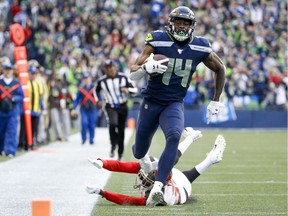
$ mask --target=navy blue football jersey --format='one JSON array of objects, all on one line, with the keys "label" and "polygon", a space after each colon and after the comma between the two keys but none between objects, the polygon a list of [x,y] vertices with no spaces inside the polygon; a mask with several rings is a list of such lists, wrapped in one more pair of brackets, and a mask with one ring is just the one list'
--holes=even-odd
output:
[{"label": "navy blue football jersey", "polygon": [[143,96],[149,100],[165,105],[171,102],[179,101],[182,102],[185,96],[193,75],[198,64],[207,58],[212,51],[211,45],[206,38],[193,36],[189,42],[179,42],[172,38],[167,31],[162,31],[158,30],[148,34],[144,43],[151,45],[154,49],[154,54],[163,54],[169,58],[168,70],[162,74],[154,76],[150,76],[146,89],[143,90]]}]

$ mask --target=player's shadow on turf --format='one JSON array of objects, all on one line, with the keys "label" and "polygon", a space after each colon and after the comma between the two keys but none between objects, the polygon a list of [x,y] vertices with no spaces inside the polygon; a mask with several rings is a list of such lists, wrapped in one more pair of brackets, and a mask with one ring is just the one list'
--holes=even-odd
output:
[{"label": "player's shadow on turf", "polygon": [[197,201],[197,199],[193,197],[188,197],[188,198],[185,204],[187,204],[196,203]]}]

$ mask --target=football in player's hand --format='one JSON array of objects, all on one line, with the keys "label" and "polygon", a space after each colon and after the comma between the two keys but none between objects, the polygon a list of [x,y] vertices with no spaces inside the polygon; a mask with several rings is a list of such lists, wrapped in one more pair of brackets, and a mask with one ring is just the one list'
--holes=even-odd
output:
[{"label": "football in player's hand", "polygon": [[[167,56],[160,54],[155,54],[153,57],[153,59],[157,61],[162,60],[168,58]],[[161,64],[168,66],[169,61],[165,62],[164,62]]]},{"label": "football in player's hand", "polygon": [[[168,58],[168,57],[162,54],[154,54],[153,59],[153,60],[158,61],[160,61]],[[153,76],[157,76],[161,74],[159,73],[151,73],[148,75]],[[163,65],[168,66],[169,61],[164,61],[166,62],[160,63]]]}]

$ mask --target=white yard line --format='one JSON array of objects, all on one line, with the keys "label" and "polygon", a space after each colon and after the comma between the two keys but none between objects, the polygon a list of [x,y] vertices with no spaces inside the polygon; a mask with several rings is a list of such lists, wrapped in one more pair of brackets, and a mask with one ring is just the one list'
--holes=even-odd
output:
[{"label": "white yard line", "polygon": [[271,180],[267,181],[196,181],[192,183],[195,184],[287,184],[287,182],[285,181],[272,181],[274,180],[270,181]]},{"label": "white yard line", "polygon": [[[213,215],[217,216],[217,215],[221,216],[226,215],[230,216],[233,215],[254,215],[252,216],[259,215],[287,215],[287,212],[269,212],[271,213],[263,212],[212,212],[214,213],[208,212],[189,212],[191,211],[182,212],[177,209],[177,215],[182,215],[186,216],[191,215],[202,215],[200,216],[207,215]],[[129,211],[129,210],[126,212],[119,212],[116,214],[128,216],[137,215],[141,215],[139,216],[146,215],[155,215],[155,212],[151,211],[152,212],[146,212],[140,211],[142,212],[133,211]],[[161,212],[158,212],[157,210],[157,215],[175,215],[175,212],[171,211],[171,209],[168,213],[168,211],[164,211],[162,207]]]}]

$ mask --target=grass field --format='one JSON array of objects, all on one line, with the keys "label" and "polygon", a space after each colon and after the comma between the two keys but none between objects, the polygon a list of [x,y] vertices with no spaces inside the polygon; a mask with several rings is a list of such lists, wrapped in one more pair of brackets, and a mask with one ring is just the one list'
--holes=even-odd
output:
[{"label": "grass field", "polygon": [[[227,145],[222,162],[211,167],[204,173],[196,179],[192,185],[193,189],[192,195],[188,203],[180,206],[158,207],[151,209],[145,207],[133,206],[122,206],[109,202],[105,199],[99,198],[95,206],[91,215],[95,216],[98,215],[123,215],[127,216],[138,215],[151,215],[155,216],[160,215],[219,215],[287,215],[287,135],[286,131],[254,130],[249,131],[245,130],[224,130],[222,131],[203,131],[203,138],[190,146],[190,147],[182,157],[176,167],[182,171],[190,169],[202,160],[212,147],[216,136],[220,133],[226,138]],[[130,174],[117,173],[113,173],[105,189],[110,191],[138,196],[138,192],[132,188],[135,180],[135,176]],[[158,132],[154,138],[150,154],[159,157],[164,146],[164,138],[161,132]],[[131,151],[131,145],[135,137],[132,137],[129,144],[126,148],[124,160],[130,160],[134,161]]]}]

